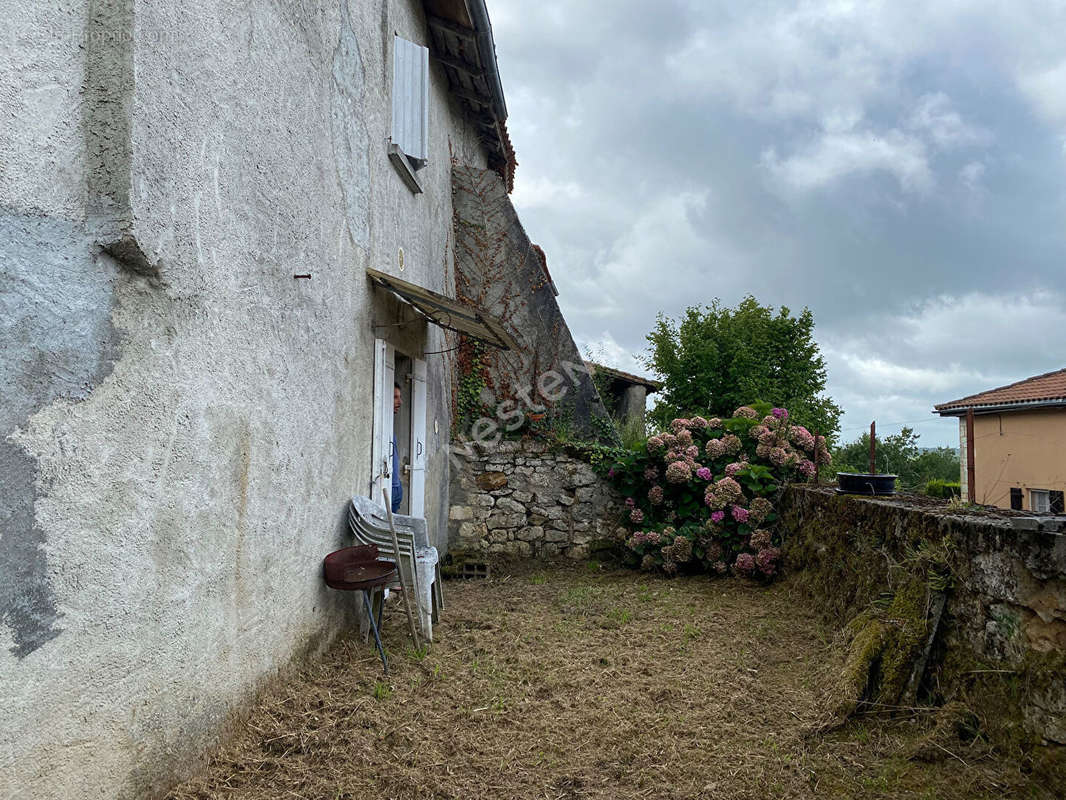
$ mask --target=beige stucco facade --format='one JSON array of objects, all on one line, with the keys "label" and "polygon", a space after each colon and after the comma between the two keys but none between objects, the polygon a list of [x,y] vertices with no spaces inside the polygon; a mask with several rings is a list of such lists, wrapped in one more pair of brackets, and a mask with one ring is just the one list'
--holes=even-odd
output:
[{"label": "beige stucco facade", "polygon": [[[1031,490],[1066,491],[1066,407],[1054,407],[1027,411],[1011,411],[977,415],[974,420],[975,502],[1011,508],[1010,489],[1022,489],[1023,510],[1031,510]],[[960,420],[960,448],[962,467],[961,484],[965,495],[967,485],[966,462],[966,419],[964,415]]]}]

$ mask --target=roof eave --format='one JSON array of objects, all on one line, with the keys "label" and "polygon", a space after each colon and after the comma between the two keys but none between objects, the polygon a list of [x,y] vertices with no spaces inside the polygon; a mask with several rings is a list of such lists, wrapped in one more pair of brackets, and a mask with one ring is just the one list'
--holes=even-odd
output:
[{"label": "roof eave", "polygon": [[1066,408],[1066,398],[1052,398],[1043,400],[1027,401],[1021,401],[993,404],[953,405],[935,406],[933,412],[943,417],[950,416],[960,417],[965,415],[972,408],[975,414],[987,414],[1008,411],[1017,411],[1061,407]]}]

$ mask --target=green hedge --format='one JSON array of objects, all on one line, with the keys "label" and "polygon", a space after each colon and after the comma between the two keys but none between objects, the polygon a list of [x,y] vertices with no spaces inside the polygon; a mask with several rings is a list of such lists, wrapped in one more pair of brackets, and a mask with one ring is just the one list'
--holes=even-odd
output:
[{"label": "green hedge", "polygon": [[943,498],[946,499],[961,496],[961,491],[960,482],[956,481],[948,481],[940,479],[932,479],[926,485],[925,490],[925,494],[931,497]]}]

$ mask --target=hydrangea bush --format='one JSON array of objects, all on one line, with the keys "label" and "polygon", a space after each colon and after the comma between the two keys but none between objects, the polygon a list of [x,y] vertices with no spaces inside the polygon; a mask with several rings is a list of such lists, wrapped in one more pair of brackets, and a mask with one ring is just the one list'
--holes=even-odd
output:
[{"label": "hydrangea bush", "polygon": [[779,572],[780,554],[774,503],[788,480],[805,480],[815,475],[815,460],[824,465],[831,462],[824,437],[816,436],[802,426],[791,423],[786,409],[757,404],[739,407],[729,419],[695,417],[671,421],[669,429],[649,437],[643,448],[628,452],[610,466],[607,475],[624,494],[630,533],[624,547],[633,566],[670,573],[701,571],[719,574],[730,573],[769,580]]}]

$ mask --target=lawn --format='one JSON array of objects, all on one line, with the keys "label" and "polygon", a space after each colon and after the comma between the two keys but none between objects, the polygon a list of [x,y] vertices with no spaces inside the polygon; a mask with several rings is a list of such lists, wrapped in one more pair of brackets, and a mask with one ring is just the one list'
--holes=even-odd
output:
[{"label": "lawn", "polygon": [[327,654],[265,690],[202,775],[174,790],[169,798],[289,798],[362,800],[366,798],[822,798],[1053,798],[1057,793],[1022,774],[1015,763],[998,757],[978,738],[969,742],[930,735],[936,716],[930,709],[892,710],[829,726],[827,692],[841,664],[836,635],[785,580],[767,588],[736,579],[679,578],[670,580],[633,572],[607,570],[591,565],[497,571],[492,580],[445,584],[447,607],[430,652],[413,650],[405,634],[405,619],[395,606],[386,614],[384,642],[390,653],[390,677],[383,679],[376,651],[357,637],[342,638]]}]

